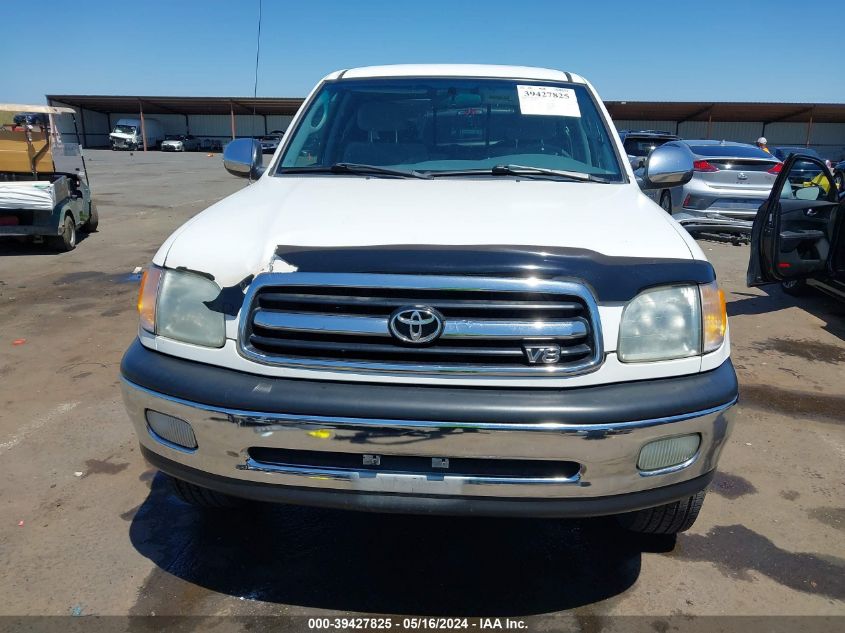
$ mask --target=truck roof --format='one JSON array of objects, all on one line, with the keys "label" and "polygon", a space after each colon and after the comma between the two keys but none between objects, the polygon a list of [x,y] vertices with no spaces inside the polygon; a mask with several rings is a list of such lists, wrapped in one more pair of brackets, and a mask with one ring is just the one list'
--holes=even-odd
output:
[{"label": "truck roof", "polygon": [[363,67],[337,71],[326,76],[326,80],[384,77],[466,77],[499,78],[586,83],[584,79],[576,74],[552,69],[518,66],[470,64],[401,64]]}]

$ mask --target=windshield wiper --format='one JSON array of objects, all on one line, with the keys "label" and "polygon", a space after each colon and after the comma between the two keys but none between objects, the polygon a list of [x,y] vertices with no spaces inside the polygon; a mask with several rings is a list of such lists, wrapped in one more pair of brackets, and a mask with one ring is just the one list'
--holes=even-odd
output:
[{"label": "windshield wiper", "polygon": [[278,169],[277,174],[321,173],[342,174],[363,174],[384,175],[407,178],[413,178],[430,179],[429,175],[413,170],[402,170],[372,165],[340,162],[342,163],[336,163],[328,167],[324,166],[298,167],[282,167]]},{"label": "windshield wiper", "polygon": [[379,174],[390,175],[400,177],[409,177],[425,179],[431,178],[426,174],[413,170],[403,170],[395,169],[373,165],[341,162],[333,164],[330,168],[331,173],[375,174]]},{"label": "windshield wiper", "polygon": [[592,174],[581,172],[558,170],[546,168],[511,164],[494,165],[491,169],[477,169],[431,172],[431,176],[462,176],[485,175],[506,175],[521,176],[531,178],[543,178],[566,179],[581,182],[591,182],[608,183],[612,181]]},{"label": "windshield wiper", "polygon": [[609,182],[607,179],[601,178],[589,173],[528,166],[512,164],[495,165],[490,171],[495,175],[509,175],[530,176],[534,175],[559,177],[578,181],[591,182]]}]

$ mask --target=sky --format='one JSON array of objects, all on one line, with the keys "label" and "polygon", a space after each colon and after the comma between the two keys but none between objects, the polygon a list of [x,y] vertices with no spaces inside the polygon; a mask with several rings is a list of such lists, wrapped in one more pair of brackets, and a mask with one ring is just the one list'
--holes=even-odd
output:
[{"label": "sky", "polygon": [[[263,11],[258,96],[303,97],[320,78],[336,69],[391,63],[484,63],[541,66],[576,72],[590,80],[605,100],[845,102],[845,80],[841,73],[842,28],[828,11],[801,13],[795,0],[636,0],[622,1],[458,0],[306,0],[263,0]],[[206,96],[252,96],[259,0],[84,0],[68,4],[66,0],[38,0],[38,13],[47,19],[27,21],[27,28],[4,29],[0,52],[4,67],[0,102],[43,103],[45,94],[100,94]],[[790,27],[810,19],[812,38],[808,42]],[[39,22],[44,25],[44,37],[39,36]]]}]

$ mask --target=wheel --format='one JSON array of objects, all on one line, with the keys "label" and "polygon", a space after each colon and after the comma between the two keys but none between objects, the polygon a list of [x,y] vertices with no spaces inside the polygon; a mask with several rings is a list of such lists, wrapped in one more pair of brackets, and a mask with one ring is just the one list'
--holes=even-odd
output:
[{"label": "wheel", "polygon": [[810,287],[807,285],[805,280],[790,280],[781,282],[781,288],[783,292],[791,296],[797,297],[804,296],[810,293]]},{"label": "wheel", "polygon": [[191,505],[204,508],[233,508],[238,507],[243,504],[243,500],[205,488],[196,485],[185,481],[170,477],[172,489],[176,496],[185,502]]},{"label": "wheel", "polygon": [[660,201],[660,205],[668,214],[672,215],[672,204],[671,195],[669,191],[665,191],[661,193]]},{"label": "wheel", "polygon": [[81,228],[88,233],[96,232],[97,230],[99,221],[97,208],[95,203],[91,201],[90,206],[90,213],[88,218]]},{"label": "wheel", "polygon": [[57,236],[52,236],[47,239],[52,248],[60,252],[68,252],[73,250],[76,246],[76,241],[77,237],[75,221],[71,215],[67,214],[64,220],[62,233]]},{"label": "wheel", "polygon": [[697,518],[705,498],[706,490],[702,490],[694,495],[676,502],[621,515],[617,519],[621,526],[630,531],[647,534],[674,534],[685,531],[691,527]]}]

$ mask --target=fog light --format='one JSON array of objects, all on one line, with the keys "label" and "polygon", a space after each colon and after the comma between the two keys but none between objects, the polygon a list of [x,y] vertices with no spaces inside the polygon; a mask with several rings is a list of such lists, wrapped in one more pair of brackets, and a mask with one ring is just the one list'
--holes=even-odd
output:
[{"label": "fog light", "polygon": [[150,430],[156,439],[187,449],[197,449],[197,444],[194,432],[190,424],[184,420],[152,410],[146,410],[146,419]]},{"label": "fog light", "polygon": [[693,457],[698,450],[700,443],[700,434],[691,434],[675,437],[662,439],[648,443],[641,450],[637,465],[638,469],[642,471],[654,471],[684,463]]}]

